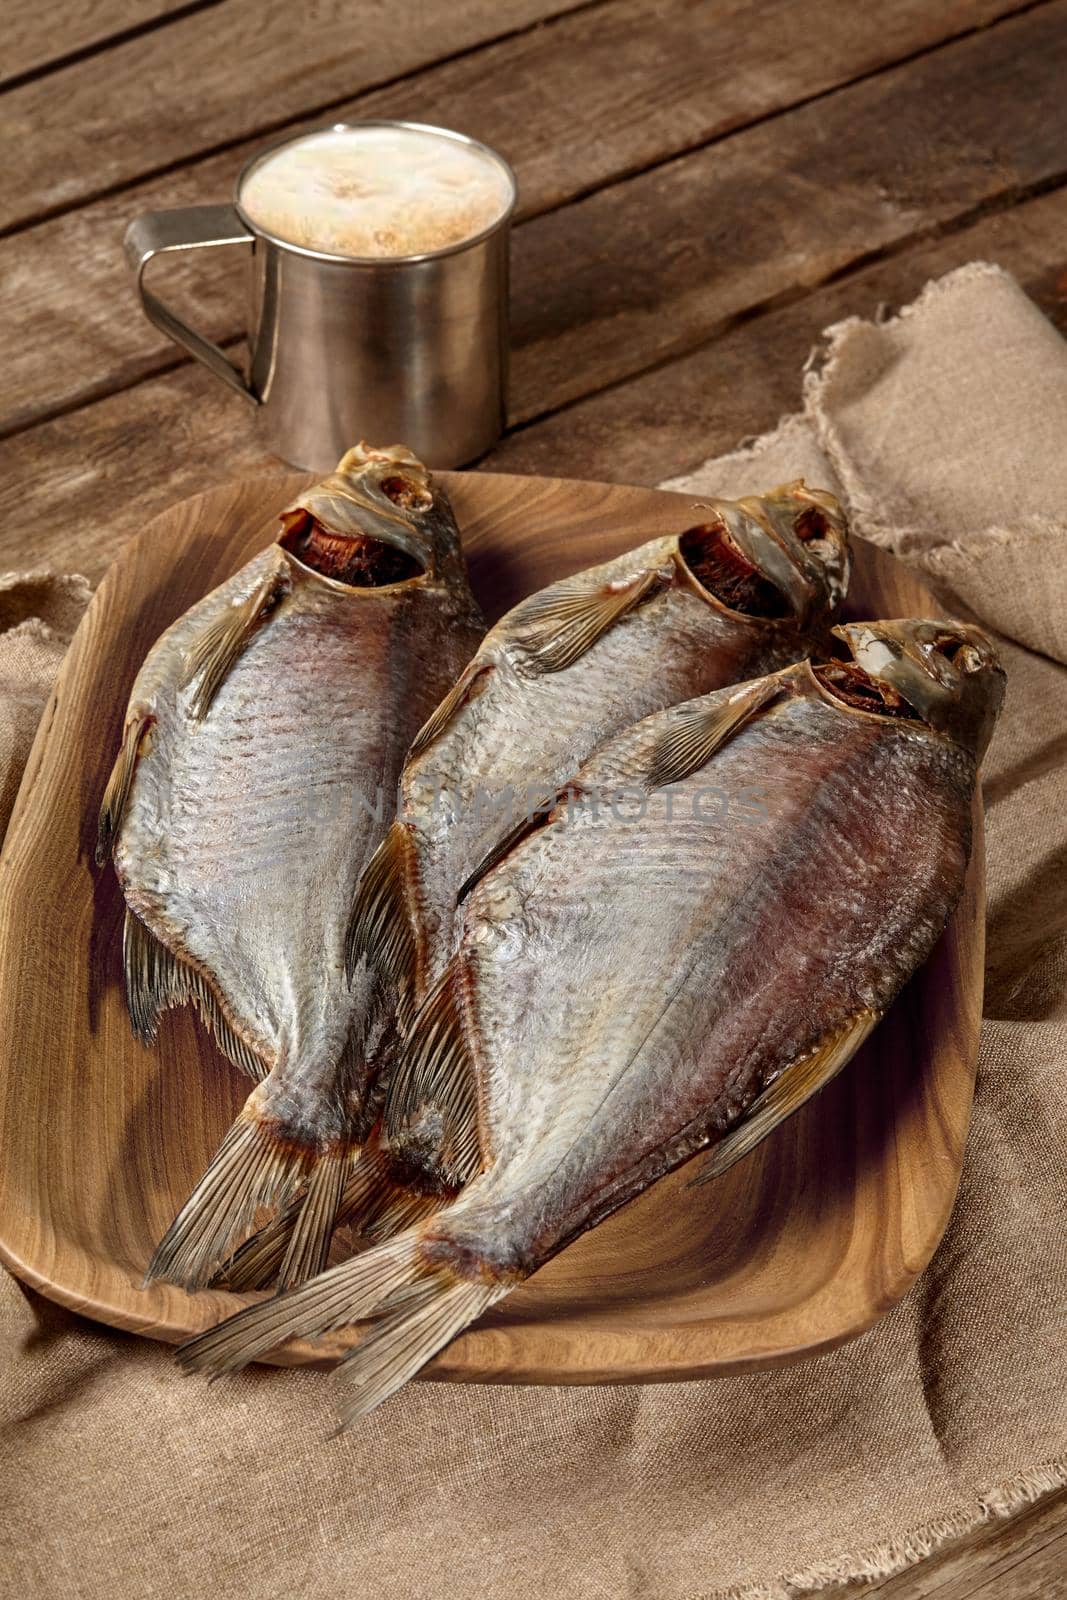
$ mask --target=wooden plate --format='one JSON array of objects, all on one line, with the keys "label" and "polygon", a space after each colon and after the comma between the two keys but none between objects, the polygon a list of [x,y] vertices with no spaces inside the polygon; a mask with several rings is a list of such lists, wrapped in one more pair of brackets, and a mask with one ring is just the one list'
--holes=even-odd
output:
[{"label": "wooden plate", "polygon": [[[115,1326],[176,1342],[243,1304],[231,1294],[138,1286],[150,1253],[244,1100],[247,1083],[215,1050],[187,1012],[170,1013],[154,1051],[132,1040],[121,991],[121,901],[113,874],[89,866],[97,813],[134,674],[160,631],[267,542],[279,511],[308,480],[288,474],[231,484],[184,502],[153,521],[110,570],[76,635],[34,745],[0,864],[0,1256],[15,1273],[56,1301]],[[684,1168],[566,1251],[435,1360],[430,1374],[454,1379],[523,1382],[629,1381],[704,1376],[783,1362],[829,1348],[866,1328],[899,1298],[928,1261],[948,1218],[957,1185],[973,1090],[982,987],[983,899],[979,810],[977,845],[963,902],[941,944],[861,1053],[835,1083],[748,1159],[712,1185],[691,1191]],[[553,579],[696,519],[693,497],[605,485],[477,474],[448,476],[478,596],[491,617]],[[861,542],[849,611],[852,616],[938,615],[934,599],[906,568]],[[287,1363],[324,1358],[321,1345],[293,1347]]]}]

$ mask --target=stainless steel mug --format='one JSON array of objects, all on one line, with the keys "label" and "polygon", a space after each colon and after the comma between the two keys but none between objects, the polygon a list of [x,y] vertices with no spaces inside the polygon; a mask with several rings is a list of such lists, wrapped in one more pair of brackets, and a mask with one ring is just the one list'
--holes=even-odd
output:
[{"label": "stainless steel mug", "polygon": [[[512,199],[498,219],[479,234],[442,249],[419,255],[368,258],[332,255],[290,243],[255,225],[241,209],[241,189],[252,168],[282,145],[319,130],[305,130],[258,151],[239,173],[233,203],[148,212],[130,223],[124,246],[149,320],[253,404],[264,447],[296,466],[325,473],[358,440],[407,443],[429,466],[447,468],[473,460],[498,440],[505,421],[508,342],[508,254],[510,221],[517,195],[514,173],[498,154],[464,135],[415,123],[375,122],[353,126],[403,127],[440,135],[487,153],[506,174]],[[218,346],[179,319],[144,283],[145,266],[157,254],[233,245],[251,246],[247,375]]]}]

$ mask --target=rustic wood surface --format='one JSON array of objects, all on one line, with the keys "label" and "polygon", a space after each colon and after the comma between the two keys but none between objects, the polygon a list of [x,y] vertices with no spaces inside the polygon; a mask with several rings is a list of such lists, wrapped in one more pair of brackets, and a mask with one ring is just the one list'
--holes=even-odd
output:
[{"label": "rustic wood surface", "polygon": [[[0,441],[10,506],[0,530],[0,566],[52,565],[98,578],[129,537],[174,501],[269,463],[248,433],[246,411],[139,319],[119,255],[123,223],[145,207],[224,198],[242,158],[268,132],[334,115],[424,115],[487,138],[515,160],[523,193],[515,250],[513,426],[485,467],[650,485],[770,425],[797,402],[798,373],[813,340],[829,321],[911,298],[928,278],[978,256],[1005,264],[1060,327],[1067,329],[1067,17],[1064,0],[887,0],[879,7],[834,5],[831,0],[451,0],[426,0],[416,29],[388,26],[388,0],[361,5],[359,29],[338,0],[303,8],[262,0],[56,0],[48,6],[10,8],[0,43],[0,127],[6,158],[0,190]],[[1067,1595],[1067,1494],[890,1580],[849,1590],[903,1600]],[[240,329],[240,272],[208,262],[158,272],[207,331],[236,342]]]}]

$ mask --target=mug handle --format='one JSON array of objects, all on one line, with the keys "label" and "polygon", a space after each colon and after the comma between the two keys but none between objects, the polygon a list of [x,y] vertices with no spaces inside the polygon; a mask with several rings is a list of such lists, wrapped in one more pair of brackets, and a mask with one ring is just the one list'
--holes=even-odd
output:
[{"label": "mug handle", "polygon": [[241,372],[215,343],[197,332],[174,314],[144,283],[144,271],[149,261],[156,255],[218,246],[254,243],[254,235],[244,226],[234,206],[227,203],[147,212],[131,222],[125,234],[124,246],[127,262],[136,275],[137,285],[144,311],[150,320],[171,339],[185,348],[224,382],[254,404],[260,403]]}]

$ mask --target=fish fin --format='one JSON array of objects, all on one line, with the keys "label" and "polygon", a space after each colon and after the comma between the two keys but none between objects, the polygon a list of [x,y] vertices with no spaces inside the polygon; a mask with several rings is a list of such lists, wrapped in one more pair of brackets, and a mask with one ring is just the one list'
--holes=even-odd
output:
[{"label": "fish fin", "polygon": [[780,694],[782,688],[776,678],[758,680],[733,692],[725,702],[719,701],[710,709],[697,702],[693,708],[671,718],[664,734],[658,739],[648,771],[647,784],[653,789],[681,782],[698,770],[761,709]]},{"label": "fish fin", "polygon": [[111,854],[121,828],[143,738],[153,720],[150,716],[140,715],[129,720],[125,726],[119,751],[106,786],[99,815],[95,859],[97,865],[102,866]]},{"label": "fish fin", "polygon": [[399,819],[392,824],[361,876],[346,935],[346,971],[350,985],[361,957],[395,989],[397,1011],[403,1016],[410,1007],[416,984],[416,938],[407,902],[406,885],[410,860],[410,848],[406,829]]},{"label": "fish fin", "polygon": [[160,941],[127,906],[123,932],[123,959],[126,1000],[134,1036],[148,1046],[155,1040],[161,1015],[170,1008],[189,1003],[195,1005],[205,1024],[228,1059],[255,1081],[261,1081],[268,1069],[259,1056],[236,1031],[223,1014],[215,996],[204,978]]},{"label": "fish fin", "polygon": [[133,1034],[141,1042],[149,1046],[155,1039],[161,1014],[171,1007],[184,1003],[189,997],[189,969],[163,944],[127,906],[125,913],[123,932],[123,959],[125,995]]},{"label": "fish fin", "polygon": [[212,1275],[208,1286],[212,1288],[226,1288],[235,1293],[267,1289],[273,1285],[287,1253],[290,1238],[300,1210],[299,1201],[291,1201],[263,1228],[244,1241],[220,1268]]},{"label": "fish fin", "polygon": [[373,1326],[353,1352],[340,1364],[339,1373],[346,1391],[340,1407],[341,1430],[366,1415],[402,1387],[438,1353],[508,1291],[507,1286],[461,1279],[451,1281],[442,1277]]},{"label": "fish fin", "polygon": [[419,1009],[389,1084],[383,1116],[385,1146],[391,1155],[411,1164],[446,1189],[460,1189],[481,1167],[477,1081],[463,1029],[458,990],[458,970],[453,963]]},{"label": "fish fin", "polygon": [[526,668],[537,673],[551,673],[567,669],[595,644],[597,640],[663,583],[659,569],[645,569],[625,584],[609,585],[580,576],[559,582],[517,606],[508,624],[508,636],[524,649]]},{"label": "fish fin", "polygon": [[452,687],[416,734],[408,750],[407,758],[409,762],[426,751],[455,717],[459,710],[474,697],[475,689],[482,677],[493,670],[494,663],[490,660],[474,658],[464,669]]},{"label": "fish fin", "polygon": [[316,1337],[367,1318],[393,1293],[414,1283],[425,1271],[414,1230],[330,1269],[298,1288],[241,1311],[224,1322],[187,1342],[178,1352],[179,1362],[189,1370],[206,1371],[214,1376],[237,1370],[293,1337]]},{"label": "fish fin", "polygon": [[248,1308],[183,1345],[177,1355],[183,1368],[216,1376],[235,1371],[295,1337],[313,1338],[384,1313],[383,1319],[342,1363],[340,1371],[352,1387],[342,1409],[343,1423],[350,1422],[387,1398],[495,1301],[507,1293],[511,1285],[458,1278],[448,1267],[428,1261],[421,1251],[419,1235],[413,1230],[321,1274],[300,1288]]},{"label": "fish fin", "polygon": [[[211,1287],[226,1287],[235,1292],[268,1288],[277,1280],[302,1208],[302,1199],[291,1202],[261,1230],[243,1243],[211,1280]],[[360,1216],[374,1201],[386,1179],[384,1162],[378,1153],[364,1148],[348,1171],[333,1223],[335,1229]]]},{"label": "fish fin", "polygon": [[880,1020],[881,1013],[864,1010],[821,1039],[815,1048],[784,1068],[750,1106],[743,1120],[726,1134],[713,1148],[705,1166],[690,1186],[699,1186],[718,1176],[744,1157],[818,1092],[846,1065]]},{"label": "fish fin", "polygon": [[535,807],[529,807],[527,811],[504,835],[467,877],[461,886],[456,897],[457,905],[462,903],[479,882],[525,839],[546,825],[553,810],[570,797],[577,797],[579,792],[575,785],[571,784],[548,796]]},{"label": "fish fin", "polygon": [[245,600],[228,606],[222,614],[208,625],[187,651],[180,687],[186,688],[199,676],[200,682],[190,702],[190,715],[196,722],[204,719],[224,682],[256,631],[291,586],[287,567],[283,570],[275,570],[268,573]]},{"label": "fish fin", "polygon": [[376,1197],[375,1204],[355,1221],[365,1239],[375,1244],[390,1238],[428,1218],[441,1208],[442,1196],[413,1191],[393,1183],[385,1186]]},{"label": "fish fin", "polygon": [[337,1159],[339,1152],[289,1137],[277,1123],[260,1116],[251,1101],[235,1121],[186,1203],[178,1213],[153,1256],[144,1281],[163,1280],[191,1289],[208,1286],[219,1266],[260,1222],[262,1210],[268,1207],[283,1209],[298,1198],[302,1209],[314,1189],[314,1237],[310,1225],[301,1231],[298,1254],[283,1257],[282,1268],[294,1272],[300,1263],[311,1260],[322,1236],[328,1241],[333,1225],[333,1211],[327,1213],[326,1194],[341,1192],[315,1182],[316,1169],[324,1160]]},{"label": "fish fin", "polygon": [[263,1081],[270,1069],[253,1048],[240,1036],[224,1014],[216,996],[206,982],[191,970],[191,1000],[222,1053],[237,1067],[257,1083]]},{"label": "fish fin", "polygon": [[298,1285],[320,1273],[326,1266],[338,1210],[342,1198],[350,1155],[346,1148],[323,1155],[312,1169],[306,1194],[296,1209],[286,1249],[275,1279],[279,1291]]}]

